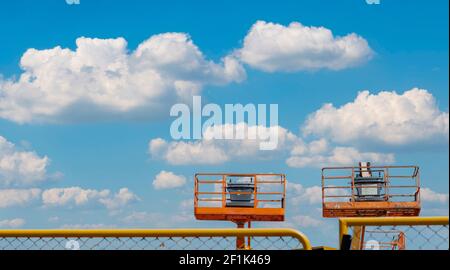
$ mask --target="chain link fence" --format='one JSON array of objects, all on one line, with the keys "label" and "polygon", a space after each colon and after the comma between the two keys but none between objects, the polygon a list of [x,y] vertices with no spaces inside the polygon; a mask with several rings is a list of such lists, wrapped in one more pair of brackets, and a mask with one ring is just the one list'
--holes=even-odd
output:
[{"label": "chain link fence", "polygon": [[[244,249],[261,250],[308,250],[312,249],[309,239],[300,232],[290,229],[200,229],[128,230],[124,229],[112,230],[0,230],[0,250],[145,250],[236,250],[238,243],[245,243]],[[377,250],[381,249],[390,250],[449,250],[449,236],[448,217],[388,217],[386,218],[343,218],[339,220],[341,249],[368,250]]]},{"label": "chain link fence", "polygon": [[0,250],[116,250],[235,250],[237,238],[245,240],[246,244],[245,249],[260,250],[283,250],[312,249],[309,240],[302,234],[292,229],[211,229],[183,230],[178,230],[110,230],[106,231],[98,230],[72,230],[49,231],[43,230],[23,231],[0,231]]},{"label": "chain link fence", "polygon": [[352,235],[352,249],[374,250],[445,250],[449,249],[449,232],[448,225],[412,225],[408,226],[364,226],[360,233],[355,233],[354,227],[350,227],[350,235]]},{"label": "chain link fence", "polygon": [[364,222],[364,218],[348,219],[343,219],[345,224],[340,226],[344,226],[346,231],[344,234],[348,236],[348,244],[347,248],[354,250],[449,250],[449,236],[448,217],[436,218],[409,218],[378,218],[378,223],[376,218],[366,218],[368,222]]}]

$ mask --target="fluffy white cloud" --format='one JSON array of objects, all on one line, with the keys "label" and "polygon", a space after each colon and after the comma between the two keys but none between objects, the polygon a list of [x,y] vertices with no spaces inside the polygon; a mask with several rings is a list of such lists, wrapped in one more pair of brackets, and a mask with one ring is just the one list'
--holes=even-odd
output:
[{"label": "fluffy white cloud", "polygon": [[[245,123],[240,123],[235,125],[230,124],[214,127],[225,134],[229,132],[238,132],[243,131],[246,139],[211,139],[214,129],[208,128],[204,133],[204,139],[189,142],[183,141],[178,141],[168,142],[160,138],[153,139],[149,143],[149,152],[154,159],[162,159],[173,165],[200,164],[221,164],[231,160],[260,159],[282,158],[287,155],[286,163],[292,167],[317,167],[333,165],[353,165],[357,162],[363,160],[386,164],[394,162],[394,155],[389,153],[361,152],[357,149],[353,147],[335,146],[330,146],[326,139],[322,139],[306,142],[302,138],[297,136],[286,129],[279,126],[268,128],[260,126],[249,126]],[[248,134],[255,132],[259,129],[263,130],[265,134],[273,133],[276,130],[278,141],[276,149],[272,151],[260,151],[260,139],[249,139]]]},{"label": "fluffy white cloud", "polygon": [[67,188],[56,188],[48,189],[42,192],[42,201],[45,206],[71,206],[69,207],[86,205],[90,203],[98,203],[103,205],[110,210],[116,210],[138,199],[138,197],[126,188],[120,189],[118,193],[112,195],[110,190],[106,189],[102,190],[88,189],[84,189],[80,187],[71,187]]},{"label": "fluffy white cloud", "polygon": [[241,61],[263,70],[271,71],[282,70],[290,71],[321,68],[340,69],[359,64],[370,58],[372,52],[364,39],[352,33],[343,37],[334,37],[330,30],[322,27],[306,27],[298,23],[292,23],[287,27],[281,25],[260,21],[255,23],[246,37],[242,48],[216,62],[207,59],[186,33],[166,33],[155,35],[144,41],[133,51],[128,50],[125,38],[104,39],[80,37],[76,41],[75,50],[58,46],[46,50],[28,49],[22,56],[20,64],[23,71],[18,78],[0,79],[0,118],[20,123],[33,123],[40,122],[51,123],[127,119],[147,119],[156,117],[171,104],[178,101],[185,101],[195,94],[200,93],[205,85],[221,85],[244,80],[246,76]]},{"label": "fluffy white cloud", "polygon": [[[204,132],[204,139],[192,142],[178,141],[168,142],[160,138],[153,139],[149,143],[149,152],[153,158],[161,158],[174,165],[195,164],[221,164],[230,160],[241,159],[251,157],[267,158],[275,153],[279,153],[287,149],[289,145],[295,144],[300,139],[287,130],[279,126],[267,128],[262,126],[249,126],[245,123],[234,124],[227,124],[206,129]],[[275,133],[277,133],[277,148],[273,151],[260,151],[260,142],[268,142],[265,140],[259,139]],[[242,133],[246,139],[209,139],[217,131],[224,135],[229,133],[234,134]],[[258,129],[263,136],[259,137],[257,136],[252,139],[247,134],[258,134]]]},{"label": "fluffy white cloud", "polygon": [[91,189],[83,189],[79,187],[70,187],[68,188],[54,188],[46,190],[42,193],[42,200],[44,205],[49,206],[61,206],[68,205],[72,204],[77,206],[86,204],[90,201],[108,197],[110,194],[110,190],[103,190],[99,191]]},{"label": "fluffy white cloud", "polygon": [[162,170],[159,174],[158,173],[155,177],[155,178],[152,183],[155,189],[166,189],[177,188],[182,186],[186,184],[186,179],[185,177],[181,175],[177,175],[172,172]]},{"label": "fluffy white cloud", "polygon": [[[164,143],[168,146],[163,153],[162,151],[162,156],[158,156],[155,152],[151,152],[152,157],[157,158],[162,158],[171,164],[177,165],[194,164],[220,164],[225,162],[229,160],[229,157],[221,147],[217,145],[215,140],[203,141],[205,140],[199,140],[201,141],[191,142],[177,141],[168,143],[166,142]],[[154,139],[150,143],[150,151],[151,151],[153,143]],[[159,137],[155,140],[161,140]]]},{"label": "fluffy white cloud", "polygon": [[429,188],[424,187],[420,189],[420,196],[422,201],[427,202],[436,202],[444,204],[444,203],[448,203],[449,199],[449,195],[447,192],[446,194],[437,192],[434,191]]},{"label": "fluffy white cloud", "polygon": [[322,188],[319,186],[303,187],[303,185],[296,183],[288,182],[287,187],[287,189],[288,197],[292,204],[297,205],[297,204],[305,202],[309,204],[314,204],[321,203],[322,199]]},{"label": "fluffy white cloud", "polygon": [[101,190],[89,189],[85,189],[78,187],[71,187],[67,188],[55,188],[43,190],[37,188],[27,189],[0,189],[0,208],[4,208],[18,206],[22,206],[28,204],[33,201],[40,201],[45,206],[79,206],[86,205],[90,203],[97,203],[105,206],[109,210],[117,210],[139,199],[136,195],[127,188],[120,189],[117,193],[113,194],[107,189]]},{"label": "fluffy white cloud", "polygon": [[35,188],[32,189],[8,189],[0,190],[0,208],[4,208],[16,206],[22,206],[27,204],[34,200],[39,199],[42,190]]},{"label": "fluffy white cloud", "polygon": [[46,179],[47,175],[47,168],[50,162],[49,158],[47,156],[41,157],[34,152],[28,151],[21,151],[12,143],[6,140],[4,137],[0,136],[0,185],[10,186],[11,185],[17,186],[35,184],[36,182],[40,182]]},{"label": "fluffy white cloud", "polygon": [[449,129],[449,113],[440,111],[432,94],[423,89],[414,88],[401,94],[383,91],[377,94],[371,94],[367,91],[360,92],[354,101],[337,108],[330,104],[325,104],[322,108],[310,115],[303,128],[304,135],[312,134],[327,137],[336,142],[343,143],[367,140],[392,145],[402,145],[415,142],[437,142],[448,143]]},{"label": "fluffy white cloud", "polygon": [[4,220],[0,220],[0,228],[16,228],[21,227],[25,224],[25,220],[20,218],[15,218],[17,219]]},{"label": "fluffy white cloud", "polygon": [[[289,202],[296,208],[302,208],[302,205],[306,204],[313,205],[317,205],[322,203],[322,187],[317,185],[313,186],[305,187],[302,185],[297,183],[287,182],[287,197]],[[325,189],[325,196],[339,196],[348,195],[349,190],[335,189]]]},{"label": "fluffy white cloud", "polygon": [[291,222],[295,225],[306,228],[311,227],[316,227],[322,225],[323,223],[321,220],[314,218],[310,216],[300,215],[296,216],[294,216],[290,218]]},{"label": "fluffy white cloud", "polygon": [[116,210],[122,208],[122,207],[127,205],[132,202],[139,200],[139,198],[132,192],[127,188],[121,188],[118,193],[115,194],[111,197],[107,197],[105,198],[103,197],[99,199],[99,202],[106,206],[109,210]]},{"label": "fluffy white cloud", "polygon": [[157,139],[153,139],[149,142],[148,149],[149,154],[156,158],[160,157],[160,156],[165,154],[165,152],[167,149],[168,144],[164,139],[160,138],[155,138]]},{"label": "fluffy white cloud", "polygon": [[185,99],[199,92],[205,84],[217,85],[242,81],[245,77],[245,72],[238,60],[231,56],[225,56],[219,64],[206,59],[187,34],[181,33],[165,33],[153,36],[141,43],[135,51],[128,52],[126,40],[122,38],[110,39],[87,38],[81,37],[76,40],[76,50],[58,47],[45,50],[28,49],[20,60],[23,72],[18,79],[0,80],[0,117],[19,123],[44,122],[64,122],[138,118],[151,118],[170,103]]},{"label": "fluffy white cloud", "polygon": [[325,68],[327,69],[338,70],[358,65],[368,60],[372,57],[373,53],[365,39],[353,33],[342,37],[335,37],[329,29],[322,27],[311,27],[305,26],[297,22],[293,22],[287,26],[261,21],[259,21],[254,24],[245,38],[244,43],[242,48],[236,52],[240,59],[244,62],[255,68],[268,72],[281,71],[315,70]]},{"label": "fluffy white cloud", "polygon": [[291,167],[301,168],[302,167],[317,167],[317,168],[329,166],[350,166],[354,165],[357,161],[365,161],[367,160],[375,163],[384,164],[389,164],[394,163],[395,159],[393,154],[388,154],[372,152],[361,152],[357,149],[352,147],[334,147],[331,151],[327,153],[323,153],[315,154],[311,153],[300,155],[294,155],[290,157],[285,162]]}]

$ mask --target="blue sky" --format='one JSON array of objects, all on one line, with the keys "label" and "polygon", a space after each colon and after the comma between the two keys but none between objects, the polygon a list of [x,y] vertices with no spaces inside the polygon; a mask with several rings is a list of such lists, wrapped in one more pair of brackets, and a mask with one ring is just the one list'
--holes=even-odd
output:
[{"label": "blue sky", "polygon": [[[69,202],[47,207],[40,199],[25,199],[20,203],[11,203],[0,209],[0,220],[23,219],[23,227],[42,228],[69,226],[142,226],[147,227],[232,226],[226,223],[193,221],[192,208],[180,206],[181,202],[192,198],[193,174],[202,171],[275,172],[286,173],[289,181],[305,188],[320,185],[320,165],[289,166],[286,161],[290,150],[282,150],[276,158],[263,160],[249,156],[242,160],[231,158],[226,162],[211,164],[175,164],[149,153],[149,141],[158,138],[171,142],[169,110],[174,101],[168,100],[160,111],[148,108],[148,117],[138,117],[126,110],[109,117],[95,115],[104,108],[77,103],[65,114],[54,111],[39,120],[36,112],[26,111],[38,100],[28,99],[24,104],[9,94],[14,86],[6,85],[7,80],[20,88],[18,79],[23,72],[19,62],[29,48],[39,51],[59,47],[77,50],[76,39],[80,37],[106,39],[124,37],[128,54],[152,36],[169,32],[186,33],[207,61],[222,65],[221,59],[239,50],[244,51],[246,38],[257,21],[280,25],[278,29],[294,42],[299,41],[284,32],[293,21],[306,26],[323,27],[331,31],[336,39],[354,33],[363,39],[370,48],[370,57],[338,69],[329,67],[332,55],[318,51],[317,68],[297,66],[287,72],[275,54],[269,57],[278,67],[268,72],[258,60],[236,56],[245,73],[244,77],[222,73],[220,78],[201,78],[201,95],[204,100],[222,105],[228,103],[279,104],[279,125],[307,142],[317,139],[326,139],[329,147],[352,147],[362,153],[379,153],[378,165],[384,162],[382,154],[392,154],[395,158],[394,164],[417,164],[422,169],[422,185],[432,190],[431,197],[443,199],[424,201],[424,215],[448,213],[449,150],[448,145],[448,1],[407,1],[381,0],[381,5],[367,5],[364,0],[322,1],[242,1],[110,1],[81,0],[80,5],[67,5],[64,0],[50,1],[6,1],[0,5],[0,136],[14,145],[13,153],[35,153],[37,159],[47,156],[50,161],[45,167],[45,172],[33,170],[25,173],[44,175],[28,176],[36,181],[25,184],[20,180],[29,177],[21,171],[0,171],[4,190],[38,189],[42,192],[54,188],[77,187],[99,191],[105,189],[111,190],[106,199],[114,200],[119,189],[126,188],[139,198],[109,209],[92,193],[88,203],[79,205]],[[382,124],[397,117],[385,115],[374,122],[376,134],[364,135],[362,126],[351,139],[337,139],[340,126],[321,128],[317,121],[312,123],[313,135],[307,136],[301,133],[308,117],[328,102],[337,108],[354,101],[359,92],[364,90],[377,97],[381,91],[396,92],[400,100],[386,111],[394,113],[401,107],[400,117],[424,118],[393,132],[402,138],[395,142],[390,141]],[[335,229],[338,221],[321,219],[320,204],[300,203],[288,206],[288,224],[308,233],[317,242],[327,242],[318,229],[312,228],[308,222],[294,222],[291,217],[309,217]],[[187,184],[177,188],[155,190],[152,182],[163,169],[186,178]],[[414,88],[425,89],[427,94],[413,97],[419,100],[430,96],[436,101],[417,107],[409,107],[402,98],[403,93]],[[46,72],[38,73],[39,59],[30,57],[30,70],[39,78],[46,80]],[[71,112],[85,110],[93,117],[71,120]],[[49,93],[43,108],[57,106],[50,90],[38,88]],[[306,57],[294,47],[289,59]],[[23,111],[30,121],[19,121],[14,117]],[[0,149],[0,158],[8,158],[9,153]],[[427,125],[439,117],[442,121],[432,126]],[[267,40],[255,45],[269,46],[271,41]],[[131,220],[139,213],[141,223]],[[171,77],[179,73],[169,70]],[[98,60],[95,54],[89,61]],[[158,70],[164,77],[166,70]],[[72,92],[79,91],[75,84]],[[403,124],[394,120],[393,125]],[[402,132],[410,127],[412,131]],[[11,110],[13,115],[4,112]]]}]

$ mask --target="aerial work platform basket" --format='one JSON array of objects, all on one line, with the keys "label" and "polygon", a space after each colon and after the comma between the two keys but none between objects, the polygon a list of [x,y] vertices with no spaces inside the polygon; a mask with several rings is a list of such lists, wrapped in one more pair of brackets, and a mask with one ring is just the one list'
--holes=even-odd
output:
[{"label": "aerial work platform basket", "polygon": [[355,217],[398,216],[418,216],[420,212],[420,186],[419,167],[415,166],[370,166],[370,162],[361,162],[358,167],[327,167],[322,169],[322,193],[323,217]]},{"label": "aerial work platform basket", "polygon": [[203,220],[226,220],[234,222],[238,225],[253,221],[284,221],[285,207],[286,180],[284,174],[221,174],[197,173],[195,177],[194,212],[196,219]]}]

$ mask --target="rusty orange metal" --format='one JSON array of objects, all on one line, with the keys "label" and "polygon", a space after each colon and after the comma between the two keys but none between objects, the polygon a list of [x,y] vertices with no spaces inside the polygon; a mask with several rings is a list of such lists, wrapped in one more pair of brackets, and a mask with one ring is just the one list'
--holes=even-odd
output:
[{"label": "rusty orange metal", "polygon": [[[322,169],[322,196],[323,216],[328,218],[341,217],[371,217],[394,216],[418,216],[421,210],[420,197],[420,178],[418,166],[372,166],[367,168],[355,167],[327,167]],[[360,184],[355,180],[362,170],[370,169],[371,173],[376,174],[379,181],[375,184],[368,185]],[[361,190],[366,187],[377,196],[360,196]]]},{"label": "rusty orange metal", "polygon": [[[246,223],[249,229],[252,221],[284,221],[285,213],[286,179],[285,174],[249,174],[227,173],[196,173],[194,179],[194,214],[197,220],[218,220],[234,222],[240,229],[245,228]],[[236,237],[236,249],[251,249],[250,237],[246,239],[242,236]]]},{"label": "rusty orange metal", "polygon": [[[285,212],[286,178],[284,174],[249,174],[227,173],[199,173],[195,175],[194,194],[194,214],[197,220],[218,220],[231,221],[238,224],[254,221],[284,221]],[[252,178],[253,192],[237,191],[229,191],[230,184],[226,181],[231,178]],[[241,196],[244,195],[252,195],[251,204],[244,207],[234,206],[229,205],[233,195]],[[201,191],[204,186],[216,186],[212,191]]]}]

